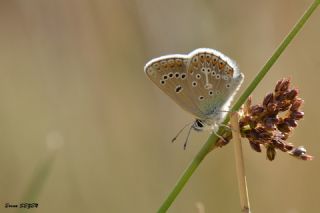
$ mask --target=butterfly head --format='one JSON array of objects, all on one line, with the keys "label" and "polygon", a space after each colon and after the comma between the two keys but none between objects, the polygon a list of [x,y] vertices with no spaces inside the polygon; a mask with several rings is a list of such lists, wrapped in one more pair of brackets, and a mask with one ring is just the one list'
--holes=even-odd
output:
[{"label": "butterfly head", "polygon": [[196,119],[192,125],[192,128],[196,131],[202,131],[206,129],[207,127],[207,125],[204,120]]}]

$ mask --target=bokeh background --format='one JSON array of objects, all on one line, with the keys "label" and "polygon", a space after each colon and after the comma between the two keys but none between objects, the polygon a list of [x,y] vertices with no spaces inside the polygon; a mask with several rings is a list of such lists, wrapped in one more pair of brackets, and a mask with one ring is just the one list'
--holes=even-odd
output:
[{"label": "bokeh background", "polygon": [[[307,7],[312,0],[228,1],[194,0],[157,1],[143,0],[79,0],[75,1],[57,0],[0,0],[0,165],[1,169],[0,182],[0,212],[13,212],[14,210],[4,208],[5,203],[16,204],[26,201],[33,201],[39,204],[38,209],[29,212],[155,212],[188,164],[206,140],[208,133],[192,133],[187,150],[183,150],[184,135],[174,144],[169,143],[171,139],[183,125],[194,118],[183,111],[148,80],[143,71],[144,64],[153,57],[174,53],[187,53],[198,47],[207,47],[216,49],[236,60],[246,77],[241,92],[249,83]],[[283,77],[291,77],[294,86],[300,89],[300,96],[304,98],[305,117],[294,132],[289,141],[297,145],[304,145],[310,153],[316,156],[315,160],[310,162],[299,161],[284,153],[278,153],[275,161],[269,163],[264,154],[253,152],[245,141],[244,148],[249,193],[253,212],[266,213],[274,212],[289,213],[319,212],[320,175],[318,158],[320,154],[319,107],[319,94],[320,10],[319,8],[277,62],[253,94],[254,103],[260,102],[265,94],[271,91],[276,81]],[[200,212],[204,208],[206,212],[239,212],[239,200],[232,144],[217,150],[205,159],[171,207],[169,212]]]}]

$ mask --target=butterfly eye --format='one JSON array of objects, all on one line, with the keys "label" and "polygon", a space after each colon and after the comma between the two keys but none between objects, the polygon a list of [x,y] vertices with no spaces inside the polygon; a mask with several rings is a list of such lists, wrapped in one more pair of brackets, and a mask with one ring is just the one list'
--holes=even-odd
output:
[{"label": "butterfly eye", "polygon": [[165,81],[166,79],[167,81],[168,77],[167,75],[163,75],[162,77]]},{"label": "butterfly eye", "polygon": [[202,67],[201,70],[203,72],[207,71],[206,70],[206,68]]},{"label": "butterfly eye", "polygon": [[198,73],[196,76],[197,79],[200,79],[201,77],[200,73],[199,75]]},{"label": "butterfly eye", "polygon": [[175,74],[175,78],[177,78],[177,80],[180,76],[180,73],[176,72]]},{"label": "butterfly eye", "polygon": [[220,74],[216,74],[216,79],[220,79],[221,75],[220,77]]},{"label": "butterfly eye", "polygon": [[230,88],[232,86],[230,84],[226,84],[226,88]]},{"label": "butterfly eye", "polygon": [[213,77],[216,75],[216,72],[213,70],[211,74]]},{"label": "butterfly eye", "polygon": [[211,96],[215,93],[211,90],[208,92],[210,96]]},{"label": "butterfly eye", "polygon": [[194,122],[196,122],[196,124],[199,128],[203,128],[204,126],[205,125],[201,122],[202,121],[198,119]]},{"label": "butterfly eye", "polygon": [[168,74],[169,78],[172,78],[173,77],[173,73],[171,72]]}]

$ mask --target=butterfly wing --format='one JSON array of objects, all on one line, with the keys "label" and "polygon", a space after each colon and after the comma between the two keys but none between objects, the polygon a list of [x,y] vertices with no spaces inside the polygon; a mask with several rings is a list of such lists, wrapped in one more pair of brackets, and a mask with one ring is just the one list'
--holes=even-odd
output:
[{"label": "butterfly wing", "polygon": [[169,55],[153,59],[146,64],[144,70],[147,76],[165,93],[170,97],[181,107],[188,112],[198,117],[202,116],[197,104],[191,95],[190,95],[192,91],[190,91],[191,87],[188,83],[189,74],[187,73],[189,61],[188,55]]},{"label": "butterfly wing", "polygon": [[240,87],[241,83],[243,82],[244,76],[239,70],[234,62],[230,58],[215,50],[205,48],[201,48],[194,51],[189,54],[190,62],[188,68],[188,72],[190,76],[188,79],[189,83],[187,84],[194,86],[192,97],[197,100],[193,100],[197,105],[197,107],[200,111],[202,116],[201,118],[205,120],[211,120],[214,124],[220,121],[229,109],[230,104],[234,96]]},{"label": "butterfly wing", "polygon": [[201,119],[206,120],[216,120],[217,115],[222,115],[218,111],[226,110],[237,90],[238,90],[243,79],[243,75],[239,71],[235,65],[230,59],[219,52],[211,49],[200,48],[187,55],[170,55],[157,58],[152,60],[145,65],[145,72],[150,79],[164,92],[169,96],[181,107],[188,112]]}]

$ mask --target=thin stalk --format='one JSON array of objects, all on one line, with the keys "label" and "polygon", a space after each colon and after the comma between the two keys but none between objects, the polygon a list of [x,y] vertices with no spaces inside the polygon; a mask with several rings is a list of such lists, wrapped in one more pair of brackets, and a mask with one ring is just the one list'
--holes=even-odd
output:
[{"label": "thin stalk", "polygon": [[[33,177],[31,179],[25,192],[20,201],[20,205],[21,204],[27,203],[26,204],[38,203],[39,196],[45,185],[52,170],[54,161],[56,158],[56,153],[49,153],[49,155],[44,161],[40,163],[33,173]],[[20,207],[17,211],[17,213],[24,212],[25,212],[30,209],[22,208]]]},{"label": "thin stalk", "polygon": [[245,174],[245,170],[243,154],[242,147],[240,131],[239,124],[239,116],[238,112],[235,112],[231,114],[230,121],[232,133],[232,141],[234,145],[235,157],[237,176],[238,183],[239,189],[240,200],[241,210],[242,213],[250,213],[250,207],[248,191],[247,187],[247,183]]},{"label": "thin stalk", "polygon": [[[273,65],[277,60],[281,54],[286,48],[296,35],[301,29],[317,7],[320,3],[320,0],[315,0],[296,24],[291,31],[285,38],[280,45],[273,54],[247,88],[234,105],[230,111],[238,111],[252,92],[257,86]],[[191,162],[182,175],[168,196],[160,207],[158,211],[159,213],[166,212],[192,175],[204,158],[216,144],[218,138],[215,134],[211,134],[207,141],[200,150]],[[222,135],[224,127],[220,127],[217,133],[220,135]],[[222,123],[223,124],[227,124],[229,121],[229,114]]]}]

